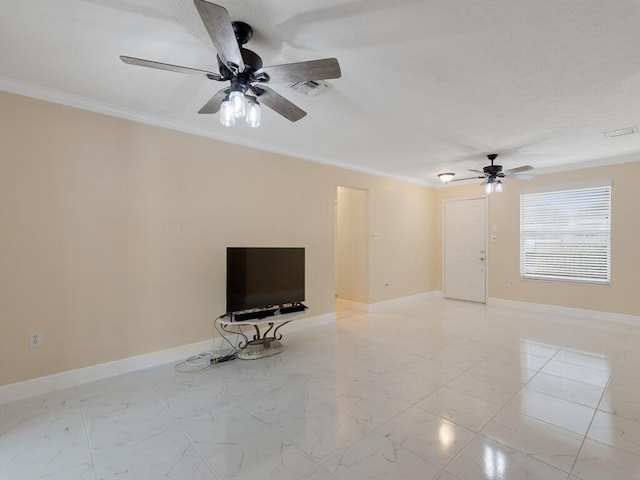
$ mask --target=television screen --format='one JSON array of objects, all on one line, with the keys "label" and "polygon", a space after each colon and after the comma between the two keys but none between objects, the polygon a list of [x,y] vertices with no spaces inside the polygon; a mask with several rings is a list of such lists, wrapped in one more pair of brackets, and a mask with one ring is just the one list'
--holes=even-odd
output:
[{"label": "television screen", "polygon": [[227,276],[226,309],[228,313],[257,308],[262,308],[304,301],[305,293],[305,248],[252,248],[230,247],[227,250]]}]

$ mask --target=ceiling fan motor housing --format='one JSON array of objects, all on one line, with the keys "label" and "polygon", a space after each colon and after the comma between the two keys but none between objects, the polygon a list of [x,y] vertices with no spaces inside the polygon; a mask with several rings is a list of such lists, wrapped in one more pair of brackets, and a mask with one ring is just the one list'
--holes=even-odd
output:
[{"label": "ceiling fan motor housing", "polygon": [[494,160],[497,158],[498,154],[490,154],[486,157],[491,161],[491,165],[483,167],[483,172],[488,176],[490,180],[494,180],[497,177],[504,177],[504,174],[502,174],[502,165],[494,165]]},{"label": "ceiling fan motor housing", "polygon": [[494,176],[498,175],[502,170],[502,166],[500,165],[489,165],[491,166],[487,166],[483,167],[483,169],[484,173],[489,175]]},{"label": "ceiling fan motor housing", "polygon": [[[262,68],[263,64],[261,57],[256,53],[250,50],[241,47],[240,51],[244,64],[245,64],[245,68],[242,74],[247,74],[249,75],[261,68]],[[233,73],[222,61],[218,54],[217,56],[216,56],[219,68],[220,74],[225,78],[232,76]]]}]

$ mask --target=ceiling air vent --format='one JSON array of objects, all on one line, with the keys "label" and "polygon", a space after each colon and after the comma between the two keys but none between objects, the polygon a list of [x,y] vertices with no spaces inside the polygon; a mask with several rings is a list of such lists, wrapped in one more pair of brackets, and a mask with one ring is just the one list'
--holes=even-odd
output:
[{"label": "ceiling air vent", "polygon": [[308,96],[315,96],[333,87],[327,82],[320,80],[308,80],[310,81],[298,82],[290,85],[290,88],[300,93],[304,94]]},{"label": "ceiling air vent", "polygon": [[620,129],[604,132],[603,135],[608,138],[612,138],[622,136],[634,134],[638,132],[638,127],[636,126],[630,126],[632,127],[628,127]]}]

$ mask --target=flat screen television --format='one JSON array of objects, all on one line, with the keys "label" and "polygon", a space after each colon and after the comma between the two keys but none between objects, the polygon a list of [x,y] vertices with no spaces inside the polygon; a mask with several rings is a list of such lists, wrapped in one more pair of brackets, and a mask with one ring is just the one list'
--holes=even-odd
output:
[{"label": "flat screen television", "polygon": [[305,298],[305,248],[255,247],[248,248],[240,247],[227,247],[227,272],[226,311],[229,313],[252,309],[266,308],[285,304],[303,302]]}]

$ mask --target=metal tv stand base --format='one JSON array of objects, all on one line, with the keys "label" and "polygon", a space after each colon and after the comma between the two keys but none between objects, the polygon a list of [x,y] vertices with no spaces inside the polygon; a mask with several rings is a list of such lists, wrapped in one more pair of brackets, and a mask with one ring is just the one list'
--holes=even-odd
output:
[{"label": "metal tv stand base", "polygon": [[[247,360],[252,360],[272,356],[280,353],[285,349],[280,341],[283,335],[278,330],[295,319],[308,307],[298,304],[293,312],[291,307],[287,307],[279,309],[271,310],[266,318],[261,318],[236,320],[234,315],[229,318],[223,318],[216,320],[222,330],[228,333],[241,335],[242,339],[238,345],[237,358]],[[243,332],[242,327],[253,327],[255,332],[251,339],[245,332]],[[280,311],[285,312],[291,313],[280,313]]]},{"label": "metal tv stand base", "polygon": [[250,340],[244,347],[239,349],[236,354],[237,358],[245,360],[251,360],[258,359],[278,354],[284,350],[284,347],[279,340],[268,340],[263,339],[259,340]]}]

